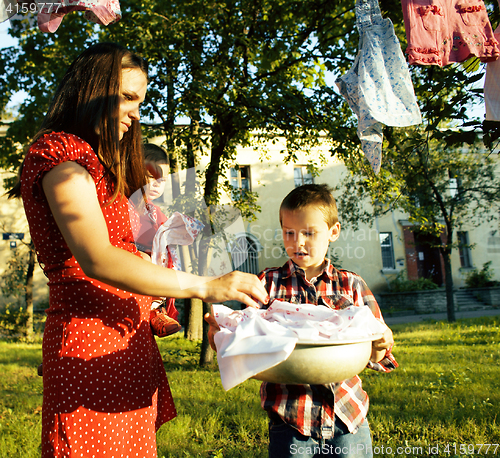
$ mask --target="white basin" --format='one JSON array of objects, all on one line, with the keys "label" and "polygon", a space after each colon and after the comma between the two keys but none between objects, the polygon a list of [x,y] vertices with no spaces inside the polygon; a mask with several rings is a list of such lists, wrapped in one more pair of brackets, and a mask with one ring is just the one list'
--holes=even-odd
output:
[{"label": "white basin", "polygon": [[366,367],[372,352],[372,341],[381,338],[382,334],[353,342],[344,342],[340,341],[334,342],[325,341],[319,342],[298,342],[288,358],[275,366],[261,372],[252,378],[273,383],[298,384],[326,384],[338,382],[351,378],[359,373]]}]

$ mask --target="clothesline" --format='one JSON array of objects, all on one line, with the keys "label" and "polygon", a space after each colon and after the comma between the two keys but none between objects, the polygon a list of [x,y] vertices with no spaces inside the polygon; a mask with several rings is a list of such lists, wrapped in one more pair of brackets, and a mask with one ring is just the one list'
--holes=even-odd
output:
[{"label": "clothesline", "polygon": [[[493,32],[483,0],[451,0],[443,1],[401,0],[405,28],[408,45],[405,52],[408,57],[407,63],[390,19],[384,19],[381,14],[378,0],[355,0],[356,22],[360,36],[357,56],[351,69],[336,82],[340,92],[358,119],[358,134],[363,152],[375,173],[379,172],[382,161],[383,125],[405,127],[421,123],[421,116],[407,64],[444,66],[454,62],[461,62],[475,56],[487,64],[484,92],[486,111],[486,120],[499,122],[500,118],[500,27]],[[66,14],[75,11],[84,11],[87,19],[102,25],[107,25],[119,20],[121,16],[119,0],[61,0],[57,3],[43,2],[36,0],[4,0],[0,4],[0,23],[23,11],[36,11],[39,29],[45,32],[55,32]]]}]

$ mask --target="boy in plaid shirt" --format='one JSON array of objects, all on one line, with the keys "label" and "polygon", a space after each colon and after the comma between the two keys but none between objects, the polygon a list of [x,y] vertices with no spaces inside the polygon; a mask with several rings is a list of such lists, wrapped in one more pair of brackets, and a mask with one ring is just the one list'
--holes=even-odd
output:
[{"label": "boy in plaid shirt", "polygon": [[[265,269],[259,276],[271,299],[278,299],[297,304],[314,304],[339,309],[349,306],[369,306],[376,319],[383,320],[378,304],[362,278],[352,272],[336,269],[325,257],[330,243],[338,239],[340,232],[336,203],[328,186],[311,184],[296,188],[285,197],[280,208],[280,220],[285,248],[289,259],[283,267]],[[355,376],[351,379],[327,385],[295,385],[275,384],[264,382],[261,387],[261,404],[269,416],[269,458],[310,458],[323,456],[372,458],[371,434],[366,418],[369,402],[359,377]],[[391,330],[387,328],[383,338],[373,342],[372,353],[368,367],[383,372],[388,372],[396,368],[397,364],[391,352],[394,341]]]}]

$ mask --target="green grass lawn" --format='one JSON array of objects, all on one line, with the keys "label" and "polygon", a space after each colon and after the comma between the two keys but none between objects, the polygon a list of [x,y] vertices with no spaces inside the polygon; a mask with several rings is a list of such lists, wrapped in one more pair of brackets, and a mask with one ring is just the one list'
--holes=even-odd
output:
[{"label": "green grass lawn", "polygon": [[[438,322],[394,326],[396,345],[393,351],[401,367],[388,375],[366,370],[361,376],[371,401],[369,417],[372,430],[375,456],[426,457],[500,456],[500,447],[483,445],[479,452],[480,444],[500,444],[500,316],[480,319],[463,320],[453,324]],[[190,457],[258,458],[267,456],[267,417],[260,407],[259,382],[250,380],[227,392],[222,389],[217,368],[201,369],[197,367],[198,344],[176,337],[158,340],[178,411],[178,417],[161,428],[158,434],[158,456],[167,458]],[[41,422],[42,380],[36,374],[36,367],[41,361],[41,342],[31,344],[0,341],[0,458],[38,457]]]}]

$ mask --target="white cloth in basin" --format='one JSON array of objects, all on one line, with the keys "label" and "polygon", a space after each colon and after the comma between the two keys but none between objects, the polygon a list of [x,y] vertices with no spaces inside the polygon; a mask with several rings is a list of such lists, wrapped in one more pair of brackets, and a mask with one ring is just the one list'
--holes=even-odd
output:
[{"label": "white cloth in basin", "polygon": [[297,305],[275,300],[267,310],[248,308],[239,312],[219,304],[213,304],[213,314],[222,331],[215,334],[219,368],[222,384],[226,391],[249,378],[286,360],[293,350],[297,342],[334,342],[359,341],[378,336],[386,330],[386,325],[375,318],[369,308],[352,306],[341,310],[334,310],[326,307],[307,304]]}]

